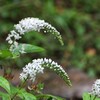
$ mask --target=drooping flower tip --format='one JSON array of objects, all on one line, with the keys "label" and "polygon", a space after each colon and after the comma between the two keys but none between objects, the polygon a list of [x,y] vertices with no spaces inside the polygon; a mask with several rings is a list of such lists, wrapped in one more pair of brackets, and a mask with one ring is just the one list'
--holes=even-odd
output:
[{"label": "drooping flower tip", "polygon": [[96,97],[100,97],[100,79],[97,79],[92,86],[92,89],[90,94],[93,95],[98,96]]}]

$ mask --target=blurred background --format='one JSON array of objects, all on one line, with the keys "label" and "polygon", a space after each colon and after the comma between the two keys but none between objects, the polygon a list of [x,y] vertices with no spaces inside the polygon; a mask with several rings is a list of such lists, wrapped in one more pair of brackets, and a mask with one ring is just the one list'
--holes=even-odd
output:
[{"label": "blurred background", "polygon": [[[32,44],[45,48],[46,51],[41,53],[26,54],[21,56],[22,57],[12,60],[6,61],[0,61],[0,64],[4,67],[8,68],[11,67],[18,70],[22,68],[22,67],[33,59],[36,58],[43,58],[41,57],[51,58],[55,61],[56,61],[63,66],[63,67],[68,73],[73,85],[74,86],[70,88],[66,87],[66,84],[61,81],[55,74],[47,72],[43,77],[45,80],[46,85],[44,92],[53,94],[61,96],[67,98],[67,100],[70,98],[73,98],[73,100],[81,100],[81,96],[84,91],[88,91],[91,85],[95,79],[100,78],[100,0],[0,0],[0,49],[5,49],[9,47],[9,46],[5,40],[10,31],[13,29],[13,25],[18,23],[21,19],[28,17],[39,17],[37,18],[43,19],[48,22],[58,30],[61,34],[64,42],[64,46],[61,46],[57,40],[50,34],[43,34],[35,32],[31,32],[26,34],[20,41],[20,42],[24,43],[28,43]],[[18,72],[19,74],[19,71],[15,71],[16,73]]]}]

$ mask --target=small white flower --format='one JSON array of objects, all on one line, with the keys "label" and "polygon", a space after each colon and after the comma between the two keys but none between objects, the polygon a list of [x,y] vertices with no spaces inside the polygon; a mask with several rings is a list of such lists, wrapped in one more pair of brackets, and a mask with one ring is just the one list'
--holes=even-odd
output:
[{"label": "small white flower", "polygon": [[11,36],[14,37],[15,40],[19,40],[21,37],[16,31],[12,30],[11,32]]},{"label": "small white flower", "polygon": [[89,93],[98,97],[100,97],[100,79],[97,79],[94,84],[93,84],[91,93]]},{"label": "small white flower", "polygon": [[20,75],[20,79],[23,80],[28,78],[34,82],[37,74],[39,73],[43,73],[43,69],[44,69],[41,65],[41,63],[37,63],[33,62],[32,63],[28,63],[23,69],[23,71]]},{"label": "small white flower", "polygon": [[13,42],[10,38],[8,42],[10,44],[12,44]]}]

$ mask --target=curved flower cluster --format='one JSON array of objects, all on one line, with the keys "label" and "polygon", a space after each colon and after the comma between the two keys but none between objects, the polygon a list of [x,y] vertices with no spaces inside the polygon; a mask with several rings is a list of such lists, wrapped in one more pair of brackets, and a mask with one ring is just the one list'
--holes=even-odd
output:
[{"label": "curved flower cluster", "polygon": [[43,59],[36,59],[31,62],[33,63],[30,63],[23,68],[23,71],[20,75],[20,79],[22,79],[22,80],[27,78],[28,77],[32,80],[34,81],[36,77],[36,74],[41,73],[43,73],[43,69],[46,68],[48,68],[52,70],[58,74],[67,84],[71,86],[71,83],[67,74],[62,67],[55,62],[50,59],[43,58],[45,59],[41,58]]},{"label": "curved flower cluster", "polygon": [[39,31],[43,30],[45,34],[47,32],[54,34],[56,38],[57,36],[58,39],[61,43],[62,45],[63,43],[60,33],[52,26],[48,23],[43,20],[41,20],[37,18],[24,18],[26,19],[21,19],[23,20],[19,21],[19,24],[14,25],[14,28],[16,28],[9,33],[11,34],[8,34],[8,37],[6,39],[11,46],[10,49],[12,51],[14,51],[15,48],[13,47],[16,47],[15,44],[17,41],[15,40],[18,40],[23,37],[20,35],[23,35],[28,32],[33,31],[41,32]]},{"label": "curved flower cluster", "polygon": [[100,79],[97,79],[93,85],[92,88],[91,94],[96,96],[99,97],[100,97]]}]

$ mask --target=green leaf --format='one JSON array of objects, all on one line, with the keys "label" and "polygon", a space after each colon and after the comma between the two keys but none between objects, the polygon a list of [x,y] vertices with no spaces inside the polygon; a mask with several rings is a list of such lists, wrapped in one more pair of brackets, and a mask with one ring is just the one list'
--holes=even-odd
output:
[{"label": "green leaf", "polygon": [[11,52],[8,50],[0,50],[0,59],[4,59],[9,58],[13,56]]},{"label": "green leaf", "polygon": [[83,96],[83,100],[100,100],[100,98],[96,97],[95,96],[88,93],[84,93]]},{"label": "green leaf", "polygon": [[36,97],[33,95],[29,93],[25,92],[23,93],[22,94],[25,100],[36,100]]},{"label": "green leaf", "polygon": [[86,93],[84,93],[83,96],[83,100],[90,100],[90,94]]},{"label": "green leaf", "polygon": [[20,46],[24,45],[25,51],[25,52],[29,53],[36,52],[40,52],[44,51],[44,49],[40,47],[34,45],[28,44],[20,44]]},{"label": "green leaf", "polygon": [[11,85],[11,97],[13,98],[15,94],[17,94],[15,98],[19,98],[18,97],[22,99],[20,100],[23,100],[23,94],[22,96],[20,91],[22,91],[23,90],[24,91],[26,90],[21,89],[21,90],[19,88]]},{"label": "green leaf", "polygon": [[44,86],[44,84],[43,83],[39,83],[37,86],[38,91],[39,91],[43,90]]},{"label": "green leaf", "polygon": [[17,48],[15,49],[13,53],[16,54],[20,53],[19,52],[21,53],[22,52],[25,53],[23,52],[27,53],[40,52],[44,51],[44,49],[40,47],[34,45],[28,44],[19,44]]},{"label": "green leaf", "polygon": [[2,99],[3,100],[11,100],[10,97],[10,95],[2,92],[0,92],[0,96]]},{"label": "green leaf", "polygon": [[11,85],[10,87],[11,91],[11,95],[12,95],[16,94],[19,90],[18,87],[13,86]]},{"label": "green leaf", "polygon": [[47,94],[39,94],[41,95],[37,95],[38,100],[42,99],[42,100],[46,99],[47,100],[53,100],[51,99],[58,100],[66,100],[63,98],[59,97]]},{"label": "green leaf", "polygon": [[35,96],[31,94],[26,91],[24,90],[26,89],[15,88],[17,87],[11,86],[11,90],[12,98],[16,93],[17,95],[15,96],[21,98],[21,100],[36,100],[36,97]]},{"label": "green leaf", "polygon": [[3,87],[10,95],[10,87],[9,83],[6,79],[1,76],[0,77],[0,86]]},{"label": "green leaf", "polygon": [[33,95],[27,92],[23,89],[19,91],[18,94],[18,95],[20,98],[24,98],[24,100],[36,100],[36,97]]}]

